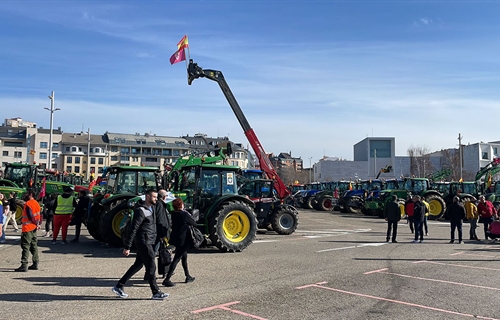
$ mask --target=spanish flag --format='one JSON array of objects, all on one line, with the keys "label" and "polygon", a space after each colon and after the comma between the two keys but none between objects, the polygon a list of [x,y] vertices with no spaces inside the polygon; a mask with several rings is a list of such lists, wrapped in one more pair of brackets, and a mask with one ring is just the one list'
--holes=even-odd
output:
[{"label": "spanish flag", "polygon": [[353,189],[353,188],[351,181],[349,184],[349,188],[347,189],[351,190]]},{"label": "spanish flag", "polygon": [[188,38],[186,34],[179,42],[177,45],[178,49],[178,51],[182,49],[187,48],[189,47],[188,42]]},{"label": "spanish flag", "polygon": [[486,187],[487,189],[491,187],[492,183],[492,176],[490,172],[487,180],[487,184]]}]

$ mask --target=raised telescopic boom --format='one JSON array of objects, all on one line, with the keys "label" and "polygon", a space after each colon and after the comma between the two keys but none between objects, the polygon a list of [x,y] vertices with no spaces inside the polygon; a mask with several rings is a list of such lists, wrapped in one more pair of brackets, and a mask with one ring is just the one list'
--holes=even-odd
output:
[{"label": "raised telescopic boom", "polygon": [[221,71],[207,69],[203,69],[200,67],[190,59],[187,71],[188,73],[188,85],[191,85],[192,81],[201,77],[207,78],[218,83],[221,89],[234,113],[242,128],[260,163],[261,170],[265,172],[270,179],[274,180],[274,187],[280,198],[283,199],[290,195],[291,193],[280,178],[272,165],[254,131],[250,126],[239,105],[225,80]]},{"label": "raised telescopic boom", "polygon": [[475,181],[477,182],[488,173],[492,175],[492,176],[499,172],[500,172],[500,158],[495,158],[495,159],[482,168],[478,171],[475,177]]}]

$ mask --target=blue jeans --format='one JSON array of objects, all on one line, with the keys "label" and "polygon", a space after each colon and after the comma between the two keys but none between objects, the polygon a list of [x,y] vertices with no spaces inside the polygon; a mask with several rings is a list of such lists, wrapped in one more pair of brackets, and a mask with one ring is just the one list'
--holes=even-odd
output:
[{"label": "blue jeans", "polygon": [[[0,240],[1,242],[5,242],[5,231],[3,231],[7,229],[6,226],[1,227],[3,228],[2,232],[2,236],[0,236]],[[2,224],[5,220],[6,222],[6,218],[5,215],[2,215],[2,217],[0,221],[2,221]]]},{"label": "blue jeans", "polygon": [[423,221],[419,221],[421,220],[414,219],[415,237],[414,239],[415,241],[419,239],[422,241],[423,241]]},{"label": "blue jeans", "polygon": [[453,241],[454,241],[455,237],[455,229],[459,230],[458,231],[458,239],[460,243],[462,240],[462,221],[450,221],[451,225],[451,236],[450,240]]}]

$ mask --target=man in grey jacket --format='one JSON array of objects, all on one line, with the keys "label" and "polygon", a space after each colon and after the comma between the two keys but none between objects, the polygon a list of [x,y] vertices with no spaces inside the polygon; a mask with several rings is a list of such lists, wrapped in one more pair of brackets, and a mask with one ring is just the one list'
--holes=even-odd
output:
[{"label": "man in grey jacket", "polygon": [[387,232],[386,242],[389,242],[391,235],[391,228],[392,230],[392,243],[397,243],[396,236],[397,238],[397,229],[398,223],[401,218],[401,213],[399,205],[397,201],[397,195],[391,195],[391,201],[387,202],[384,208],[384,215],[385,219],[388,223]]}]

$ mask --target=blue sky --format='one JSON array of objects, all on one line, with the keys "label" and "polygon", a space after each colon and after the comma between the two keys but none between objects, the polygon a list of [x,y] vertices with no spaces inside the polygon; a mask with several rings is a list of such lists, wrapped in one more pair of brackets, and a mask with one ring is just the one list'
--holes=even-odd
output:
[{"label": "blue sky", "polygon": [[353,159],[353,144],[369,136],[396,137],[396,155],[405,155],[410,145],[426,147],[432,151],[458,146],[458,133],[464,137],[463,144],[500,140],[497,128],[500,111],[500,2],[493,1],[145,1],[0,1],[0,107],[2,118],[21,117],[45,128],[49,127],[50,113],[43,108],[51,106],[48,97],[55,90],[55,107],[62,109],[54,113],[54,127],[61,127],[66,133],[90,129],[92,133],[152,133],[169,136],[203,133],[213,136],[228,136],[233,141],[247,144],[244,134],[216,82],[200,78],[188,87],[185,63],[170,65],[169,59],[183,35],[188,34],[191,58],[204,68],[222,71],[249,122],[267,152],[286,152],[314,163],[325,155]]}]

